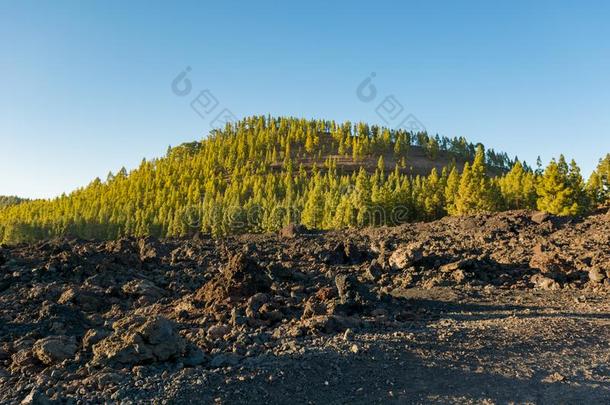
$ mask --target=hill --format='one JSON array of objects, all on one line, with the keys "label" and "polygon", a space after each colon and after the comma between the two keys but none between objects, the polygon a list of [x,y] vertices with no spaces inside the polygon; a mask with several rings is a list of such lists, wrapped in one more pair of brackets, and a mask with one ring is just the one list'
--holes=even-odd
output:
[{"label": "hill", "polygon": [[76,236],[89,239],[112,239],[126,235],[170,237],[206,232],[216,236],[240,233],[276,231],[286,224],[294,222],[321,229],[397,224],[417,220],[433,220],[446,215],[536,207],[540,201],[549,212],[572,215],[584,212],[587,204],[583,181],[575,163],[569,167],[562,157],[555,165],[545,184],[541,183],[542,172],[534,172],[526,165],[501,153],[470,143],[463,138],[448,138],[347,122],[340,124],[331,121],[262,117],[248,118],[212,133],[207,139],[170,148],[165,157],[143,162],[129,174],[125,169],[109,174],[106,180],[96,179],[85,187],[52,200],[33,201],[0,209],[0,240],[11,243],[61,236]]}]

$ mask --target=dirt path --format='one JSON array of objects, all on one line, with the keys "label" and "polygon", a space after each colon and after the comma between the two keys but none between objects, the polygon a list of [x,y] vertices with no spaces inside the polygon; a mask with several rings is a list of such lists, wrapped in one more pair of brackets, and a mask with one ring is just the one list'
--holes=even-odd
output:
[{"label": "dirt path", "polygon": [[489,294],[466,294],[450,289],[410,291],[413,308],[424,316],[421,320],[406,323],[400,330],[358,334],[347,341],[341,336],[319,341],[301,342],[299,349],[304,347],[304,353],[294,353],[256,360],[250,365],[204,373],[192,372],[166,385],[167,400],[183,403],[217,402],[224,403],[314,403],[318,404],[369,403],[468,403],[478,404],[517,403],[555,404],[566,403],[608,403],[610,399],[610,307],[608,297],[586,296],[580,293],[514,293],[486,290]]}]

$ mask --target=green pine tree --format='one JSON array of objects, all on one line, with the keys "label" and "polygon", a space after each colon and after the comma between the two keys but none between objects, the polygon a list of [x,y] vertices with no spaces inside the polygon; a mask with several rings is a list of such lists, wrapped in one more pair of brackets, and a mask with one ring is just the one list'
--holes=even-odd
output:
[{"label": "green pine tree", "polygon": [[553,159],[547,166],[538,184],[537,191],[538,197],[537,202],[537,206],[539,210],[558,215],[576,215],[581,209],[575,199],[575,192],[571,187],[569,182],[567,170],[561,162],[559,163]]},{"label": "green pine tree", "polygon": [[459,215],[493,211],[497,209],[497,197],[494,192],[492,183],[486,174],[485,153],[483,147],[479,145],[476,151],[475,157],[472,165],[465,164],[456,197],[454,201],[455,207],[455,213]]}]

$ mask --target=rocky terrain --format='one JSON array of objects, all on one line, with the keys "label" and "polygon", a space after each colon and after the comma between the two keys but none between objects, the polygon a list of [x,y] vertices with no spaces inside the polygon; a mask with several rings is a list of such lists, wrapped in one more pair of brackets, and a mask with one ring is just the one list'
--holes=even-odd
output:
[{"label": "rocky terrain", "polygon": [[290,225],[277,235],[248,235],[215,241],[203,235],[181,240],[128,239],[106,242],[59,240],[0,248],[0,402],[9,404],[162,403],[549,403],[610,403],[610,217],[602,212],[584,219],[559,218],[540,213],[513,211],[499,214],[454,218],[397,227],[321,233]]}]

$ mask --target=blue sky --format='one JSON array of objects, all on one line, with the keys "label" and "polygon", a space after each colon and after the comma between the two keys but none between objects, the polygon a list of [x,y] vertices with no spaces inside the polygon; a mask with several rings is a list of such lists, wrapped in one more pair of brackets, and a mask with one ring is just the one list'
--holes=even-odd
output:
[{"label": "blue sky", "polygon": [[[73,190],[122,167],[135,168],[141,159],[162,156],[168,146],[203,138],[209,131],[211,118],[196,115],[189,103],[202,90],[209,89],[222,108],[227,108],[237,117],[259,114],[285,115],[383,123],[375,111],[377,103],[391,94],[431,132],[449,136],[464,136],[533,163],[539,154],[545,162],[561,153],[576,159],[587,175],[610,149],[610,3],[601,1],[513,1],[509,2],[457,1],[293,2],[184,2],[118,1],[76,2],[9,1],[0,1],[0,194],[15,194],[27,197],[50,197]],[[189,96],[179,97],[172,93],[171,81],[189,65],[193,91]],[[356,87],[373,71],[376,75],[373,81],[379,98],[367,104],[356,97]]]}]

